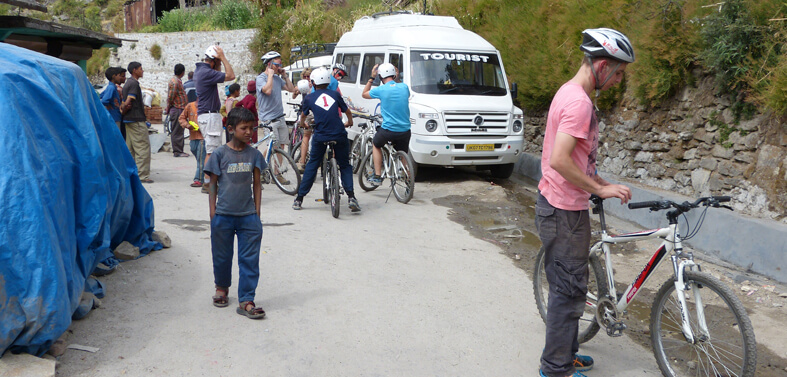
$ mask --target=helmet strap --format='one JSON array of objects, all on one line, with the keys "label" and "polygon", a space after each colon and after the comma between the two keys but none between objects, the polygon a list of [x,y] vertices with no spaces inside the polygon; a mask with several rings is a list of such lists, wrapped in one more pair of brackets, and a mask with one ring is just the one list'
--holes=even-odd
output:
[{"label": "helmet strap", "polygon": [[609,81],[622,63],[618,62],[617,64],[611,71],[607,76],[604,81],[599,84],[599,79],[598,74],[595,70],[593,64],[593,60],[589,55],[588,58],[590,61],[591,72],[592,72],[595,82],[595,91],[594,106],[598,112],[597,102],[598,96],[599,98],[601,88]]}]

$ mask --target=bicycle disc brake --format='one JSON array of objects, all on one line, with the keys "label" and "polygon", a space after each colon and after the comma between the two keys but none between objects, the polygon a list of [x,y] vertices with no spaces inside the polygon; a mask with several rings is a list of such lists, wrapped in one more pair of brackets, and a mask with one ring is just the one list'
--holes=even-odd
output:
[{"label": "bicycle disc brake", "polygon": [[622,320],[618,320],[619,316],[616,306],[613,301],[606,297],[604,297],[598,301],[597,306],[596,318],[597,322],[601,327],[605,328],[608,336],[613,337],[617,337],[622,335],[623,331],[628,328]]}]

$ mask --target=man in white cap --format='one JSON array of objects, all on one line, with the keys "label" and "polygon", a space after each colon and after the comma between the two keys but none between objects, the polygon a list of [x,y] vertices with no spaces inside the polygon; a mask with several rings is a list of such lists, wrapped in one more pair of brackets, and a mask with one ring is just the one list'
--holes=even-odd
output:
[{"label": "man in white cap", "polygon": [[[198,100],[197,102],[198,123],[205,139],[206,153],[206,164],[214,150],[222,144],[222,117],[219,111],[221,105],[217,84],[234,80],[235,74],[221,47],[217,46],[209,46],[205,52],[203,62],[197,63],[194,73],[194,78]],[[207,175],[202,191],[208,193],[209,179]],[[227,72],[221,72],[222,64]]]}]

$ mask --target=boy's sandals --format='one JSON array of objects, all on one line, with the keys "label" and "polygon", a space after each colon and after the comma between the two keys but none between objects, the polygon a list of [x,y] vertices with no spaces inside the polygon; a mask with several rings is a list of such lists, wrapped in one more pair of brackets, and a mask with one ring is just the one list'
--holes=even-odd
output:
[{"label": "boy's sandals", "polygon": [[266,314],[262,307],[256,307],[253,301],[246,301],[240,302],[239,308],[236,308],[236,312],[241,315],[245,316],[252,319],[260,319],[264,318]]},{"label": "boy's sandals", "polygon": [[217,307],[226,307],[229,305],[228,294],[228,289],[221,287],[216,287],[216,295],[212,296],[213,301],[213,305]]}]

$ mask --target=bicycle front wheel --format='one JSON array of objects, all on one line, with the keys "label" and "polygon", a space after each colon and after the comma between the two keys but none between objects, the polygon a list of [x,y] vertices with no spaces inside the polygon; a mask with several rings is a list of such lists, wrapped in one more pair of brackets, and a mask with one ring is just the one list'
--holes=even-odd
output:
[{"label": "bicycle front wheel", "polygon": [[339,174],[338,169],[335,158],[331,158],[329,163],[330,167],[329,173],[330,179],[330,187],[329,191],[331,210],[332,214],[334,218],[338,218],[340,211],[340,206],[341,202],[340,197],[340,191]]},{"label": "bicycle front wheel", "polygon": [[[599,299],[608,295],[607,281],[601,261],[597,255],[590,255],[589,262],[588,291],[586,301],[585,309],[579,320],[578,339],[580,343],[586,342],[593,338],[598,332],[600,327],[596,320],[596,305]],[[533,289],[537,308],[542,319],[546,323],[547,317],[549,286],[545,269],[545,253],[543,247],[537,255],[533,277]]]},{"label": "bicycle front wheel", "polygon": [[414,187],[415,183],[413,171],[414,172],[413,163],[408,154],[398,150],[394,155],[393,168],[394,168],[393,181],[393,188],[394,194],[398,201],[405,204],[409,202],[412,198],[414,193]]},{"label": "bicycle front wheel", "polygon": [[[708,273],[693,271],[684,271],[684,278],[686,285],[685,297],[688,320],[694,339],[693,343],[687,342],[682,329],[681,310],[673,279],[667,280],[657,294],[651,311],[651,340],[657,363],[665,377],[690,375],[713,376],[732,376],[745,377],[754,376],[756,365],[756,343],[753,328],[743,305],[730,288]],[[704,318],[708,332],[703,331],[701,324]]]},{"label": "bicycle front wheel", "polygon": [[363,136],[362,134],[355,137],[352,142],[350,154],[350,163],[353,168],[353,174],[356,174],[359,169],[360,163],[363,157],[362,152],[362,146]]},{"label": "bicycle front wheel", "polygon": [[296,167],[295,164],[290,156],[282,150],[275,147],[270,160],[270,168],[273,180],[278,187],[286,194],[290,195],[294,195],[297,193],[301,180],[301,176]]},{"label": "bicycle front wheel", "polygon": [[366,155],[363,159],[360,165],[358,172],[358,176],[359,186],[365,191],[371,191],[376,190],[377,186],[372,185],[369,179],[374,173],[374,169],[372,157],[372,153]]}]

